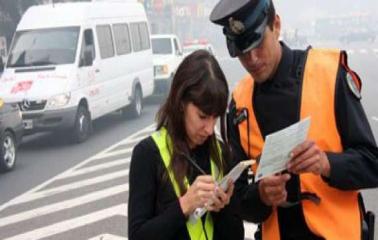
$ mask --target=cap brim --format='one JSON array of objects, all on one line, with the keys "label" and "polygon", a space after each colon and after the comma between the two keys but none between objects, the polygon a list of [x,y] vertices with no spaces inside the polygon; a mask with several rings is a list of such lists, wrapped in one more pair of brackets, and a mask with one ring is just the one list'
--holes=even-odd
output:
[{"label": "cap brim", "polygon": [[258,47],[262,41],[264,37],[265,30],[267,25],[267,18],[265,18],[263,22],[254,30],[248,32],[239,37],[235,38],[232,39],[227,37],[227,47],[229,51],[230,56],[233,57],[238,57],[238,56],[246,53],[249,51]]},{"label": "cap brim", "polygon": [[259,34],[259,37],[254,41],[250,44],[250,46],[243,50],[243,53],[245,53],[253,49],[258,47],[262,41],[264,37],[267,24],[267,17],[262,23],[256,30],[255,32]]}]

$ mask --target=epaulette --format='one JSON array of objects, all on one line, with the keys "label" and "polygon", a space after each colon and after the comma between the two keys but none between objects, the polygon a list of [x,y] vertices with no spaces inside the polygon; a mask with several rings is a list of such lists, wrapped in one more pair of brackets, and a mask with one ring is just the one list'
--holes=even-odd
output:
[{"label": "epaulette", "polygon": [[341,64],[344,68],[346,71],[346,76],[345,78],[347,82],[349,89],[355,97],[359,100],[361,99],[361,93],[362,83],[357,73],[350,69],[347,62],[347,55],[345,51],[342,51],[340,60]]}]

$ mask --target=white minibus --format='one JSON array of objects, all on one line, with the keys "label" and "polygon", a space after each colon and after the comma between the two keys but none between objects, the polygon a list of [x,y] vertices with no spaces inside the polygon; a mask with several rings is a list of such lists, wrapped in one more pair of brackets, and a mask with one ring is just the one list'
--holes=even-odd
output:
[{"label": "white minibus", "polygon": [[143,98],[152,94],[154,87],[152,55],[149,26],[143,5],[135,0],[121,1],[103,1],[59,3],[33,6],[28,9],[21,18],[12,42],[10,51],[0,83],[0,96],[7,102],[17,102],[22,110],[25,133],[55,130],[68,130],[76,142],[85,141],[90,134],[93,120],[117,110],[127,110],[133,115],[138,117],[142,111]]}]

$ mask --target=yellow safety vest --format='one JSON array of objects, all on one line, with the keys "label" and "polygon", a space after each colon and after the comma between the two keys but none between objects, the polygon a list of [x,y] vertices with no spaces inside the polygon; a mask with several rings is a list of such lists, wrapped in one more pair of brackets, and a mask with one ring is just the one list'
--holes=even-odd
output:
[{"label": "yellow safety vest", "polygon": [[[314,140],[319,147],[324,151],[339,153],[343,151],[341,140],[337,127],[335,113],[335,89],[338,69],[342,55],[339,50],[311,49],[308,53],[304,74],[301,99],[300,118],[301,120],[311,115],[311,124],[308,138]],[[319,176],[310,173],[300,174],[300,186],[302,192],[310,192],[314,193],[322,199],[319,205],[311,201],[302,201],[304,215],[306,223],[310,230],[315,234],[329,240],[361,240],[361,223],[357,191],[345,191],[334,188],[330,186]],[[249,116],[247,121],[239,123],[240,140],[243,148],[246,153],[250,152],[253,158],[257,157],[262,151],[264,141],[253,110],[253,97],[254,81],[249,74],[239,84],[233,92],[233,96],[237,109],[247,108]],[[272,213],[268,219],[262,225],[263,232],[262,236],[264,240],[278,240],[280,238],[277,214],[277,210],[275,207]],[[250,138],[250,146],[248,146],[248,133]]]},{"label": "yellow safety vest", "polygon": [[[168,145],[171,145],[171,140],[165,128],[163,128],[152,134],[152,138],[157,146],[159,150],[162,159],[169,175],[170,180],[174,188],[177,197],[180,198],[180,192],[179,187],[175,179],[174,174],[170,166],[171,158],[171,154]],[[203,230],[202,219],[199,219],[196,223],[186,222],[186,226],[191,240],[206,240],[205,234]],[[213,235],[214,229],[211,214],[208,213],[206,216],[205,225],[205,230],[209,240],[213,240]],[[218,170],[218,169],[214,162],[211,160],[211,172],[214,179],[221,179],[223,176],[222,172]],[[186,177],[185,177],[184,181],[186,188],[189,188],[189,183]],[[221,152],[221,149],[218,143],[218,151]]]}]

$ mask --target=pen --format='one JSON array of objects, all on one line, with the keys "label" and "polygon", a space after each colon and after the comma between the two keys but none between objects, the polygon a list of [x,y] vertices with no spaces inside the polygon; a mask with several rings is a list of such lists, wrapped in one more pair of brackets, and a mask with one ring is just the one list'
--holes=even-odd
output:
[{"label": "pen", "polygon": [[[185,158],[187,158],[192,165],[202,174],[204,175],[208,175],[194,160],[194,159],[189,156],[190,155],[184,154],[183,154]],[[220,187],[219,186],[218,182],[214,180],[214,182],[216,186],[216,187]],[[211,205],[214,203],[211,201],[204,205]]]},{"label": "pen", "polygon": [[184,157],[188,159],[191,164],[202,174],[204,175],[208,175],[193,159],[188,155],[187,154],[183,154]]}]

